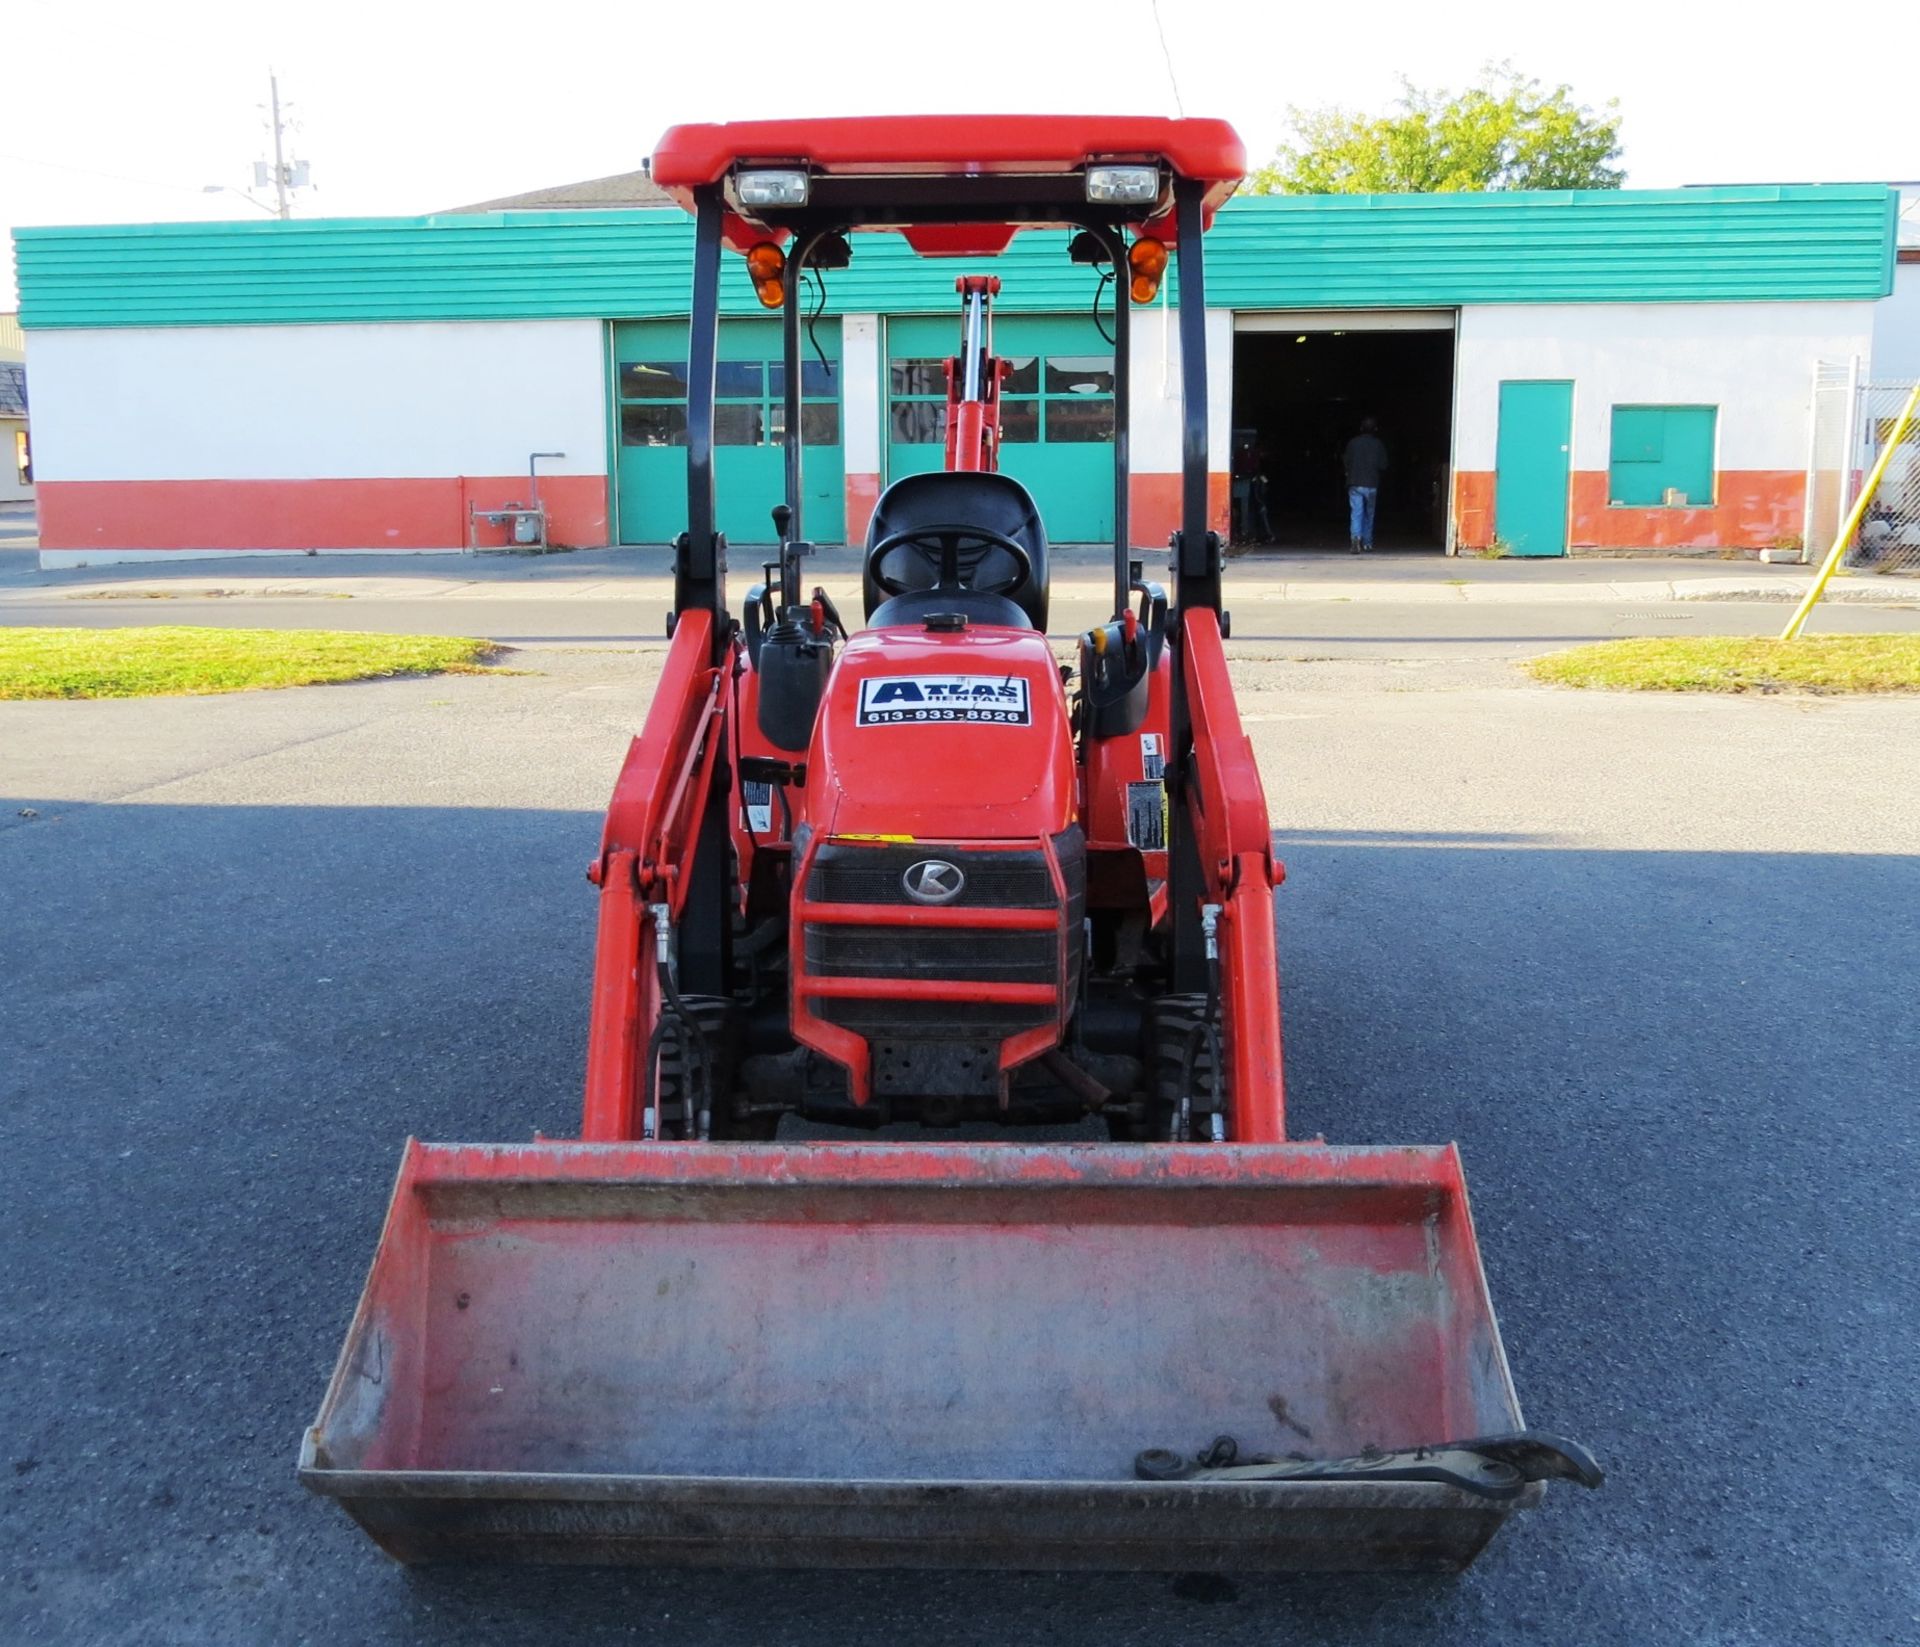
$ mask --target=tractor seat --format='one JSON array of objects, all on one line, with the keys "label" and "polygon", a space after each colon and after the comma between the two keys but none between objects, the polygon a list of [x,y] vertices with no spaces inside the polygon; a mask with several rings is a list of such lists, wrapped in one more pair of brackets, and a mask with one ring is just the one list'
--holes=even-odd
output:
[{"label": "tractor seat", "polygon": [[[869,626],[914,625],[936,612],[961,611],[971,622],[1045,631],[1048,614],[1048,559],[1046,534],[1031,495],[1019,481],[1002,473],[939,471],[902,477],[887,488],[877,503],[868,527],[863,581],[866,618]],[[964,550],[959,558],[963,590],[935,592],[936,568],[908,550],[889,555],[889,574],[898,581],[925,582],[925,587],[889,597],[874,579],[873,550],[889,536],[922,525],[964,524],[988,527],[1021,544],[1032,561],[1032,576],[1009,596],[994,589],[1015,573],[1008,553],[991,545]]]}]

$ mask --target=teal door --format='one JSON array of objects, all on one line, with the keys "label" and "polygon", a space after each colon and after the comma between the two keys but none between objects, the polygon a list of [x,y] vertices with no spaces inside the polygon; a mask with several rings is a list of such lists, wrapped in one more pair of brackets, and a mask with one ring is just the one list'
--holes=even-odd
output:
[{"label": "teal door", "polygon": [[[1115,414],[1112,349],[1090,318],[1007,316],[994,318],[994,348],[1011,366],[1002,388],[1000,468],[1023,482],[1033,494],[1050,539],[1057,542],[1112,542]],[[895,319],[888,323],[888,480],[943,467],[946,385],[943,361],[959,349],[958,316]]]},{"label": "teal door", "polygon": [[1496,464],[1495,531],[1509,553],[1522,556],[1564,556],[1568,543],[1571,432],[1573,384],[1563,381],[1506,381],[1500,387]]},{"label": "teal door", "polygon": [[[686,528],[687,322],[678,320],[618,323],[614,326],[618,524],[622,544],[666,544]],[[774,539],[770,510],[783,499],[784,371],[779,320],[722,321],[716,382],[715,461],[718,526],[732,544],[768,544]],[[844,542],[844,465],[841,438],[840,322],[823,318],[813,329],[829,364],[824,367],[809,345],[802,372],[803,526],[811,542]]]}]

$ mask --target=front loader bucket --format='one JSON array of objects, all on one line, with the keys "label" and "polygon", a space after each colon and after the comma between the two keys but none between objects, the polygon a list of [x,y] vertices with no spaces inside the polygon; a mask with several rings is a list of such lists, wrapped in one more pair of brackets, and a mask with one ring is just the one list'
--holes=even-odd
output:
[{"label": "front loader bucket", "polygon": [[341,1504],[399,1560],[640,1561],[675,1564],[1260,1570],[1464,1566],[1538,1483],[1492,1499],[1442,1480],[1138,1479],[1135,1456],[1155,1447],[1190,1458],[1224,1435],[1247,1457],[1343,1459],[1522,1429],[1477,1252],[1454,1148],[858,1144],[409,1146],[370,1281],[300,1462],[304,1483]]}]

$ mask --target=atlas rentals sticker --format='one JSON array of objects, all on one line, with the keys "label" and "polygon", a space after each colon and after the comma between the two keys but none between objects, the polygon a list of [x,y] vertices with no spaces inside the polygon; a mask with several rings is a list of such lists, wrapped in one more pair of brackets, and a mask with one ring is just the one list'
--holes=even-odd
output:
[{"label": "atlas rentals sticker", "polygon": [[1023,676],[942,675],[871,677],[861,681],[856,723],[859,727],[937,722],[962,722],[1022,726],[1031,725],[1029,683]]}]

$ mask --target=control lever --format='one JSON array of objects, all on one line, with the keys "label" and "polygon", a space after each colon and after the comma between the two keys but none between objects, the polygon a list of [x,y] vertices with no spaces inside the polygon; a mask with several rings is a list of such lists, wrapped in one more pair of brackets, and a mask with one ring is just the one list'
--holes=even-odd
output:
[{"label": "control lever", "polygon": [[[781,542],[777,603],[770,587],[761,587],[757,605],[750,596],[746,641],[758,675],[757,722],[762,734],[778,749],[799,752],[807,749],[833,660],[838,614],[831,628],[826,620],[832,604],[821,593],[818,603],[802,603],[799,591],[799,561],[813,547],[790,536],[794,512],[783,502],[772,507],[771,516]],[[769,585],[775,567],[768,565]]]},{"label": "control lever", "polygon": [[1140,561],[1129,562],[1129,589],[1142,595],[1138,610],[1127,606],[1110,622],[1097,626],[1081,637],[1081,666],[1085,711],[1083,727],[1093,737],[1111,737],[1136,732],[1147,716],[1151,673],[1157,667],[1166,639],[1167,599],[1163,586],[1143,580]]},{"label": "control lever", "polygon": [[780,547],[779,614],[784,615],[792,608],[800,604],[799,583],[799,559],[811,546],[795,542],[791,537],[793,511],[784,501],[771,507],[771,517]]},{"label": "control lever", "polygon": [[1148,1449],[1135,1456],[1135,1474],[1140,1480],[1232,1483],[1280,1481],[1423,1481],[1440,1483],[1486,1499],[1515,1499],[1529,1483],[1565,1479],[1593,1489],[1604,1483],[1604,1472],[1588,1450],[1570,1439],[1546,1432],[1524,1430],[1513,1434],[1442,1443],[1389,1452],[1373,1449],[1347,1458],[1315,1460],[1295,1455],[1280,1457],[1264,1454],[1242,1457],[1233,1436],[1219,1436],[1191,1461],[1169,1449]]}]

